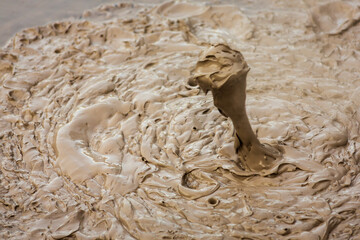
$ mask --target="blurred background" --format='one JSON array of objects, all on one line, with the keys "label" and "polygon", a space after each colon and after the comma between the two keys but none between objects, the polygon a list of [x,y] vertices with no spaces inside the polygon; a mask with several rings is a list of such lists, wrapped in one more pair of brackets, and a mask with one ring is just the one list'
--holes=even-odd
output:
[{"label": "blurred background", "polygon": [[[0,48],[4,46],[7,41],[18,32],[25,28],[44,25],[51,22],[54,22],[65,19],[73,18],[77,19],[81,17],[83,12],[88,9],[91,9],[103,4],[112,4],[124,2],[143,3],[151,4],[152,3],[156,4],[166,2],[171,0],[0,0]],[[238,0],[188,0],[192,2],[204,2],[208,4],[224,4],[224,3],[236,5],[240,5],[244,2],[251,2],[251,0],[240,1]]]},{"label": "blurred background", "polygon": [[164,0],[147,0],[133,1],[129,0],[125,1],[113,0],[0,0],[0,47],[4,46],[7,41],[14,35],[22,29],[35,26],[44,25],[51,22],[68,18],[79,18],[85,9],[90,9],[102,4],[111,4],[121,2],[136,2],[155,3],[164,2]]}]

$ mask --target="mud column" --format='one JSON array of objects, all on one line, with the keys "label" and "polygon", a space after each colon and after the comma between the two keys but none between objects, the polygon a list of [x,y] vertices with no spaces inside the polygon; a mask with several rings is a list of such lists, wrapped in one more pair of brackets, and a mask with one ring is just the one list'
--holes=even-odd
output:
[{"label": "mud column", "polygon": [[206,92],[211,91],[213,95],[214,104],[224,116],[231,119],[234,126],[236,139],[234,146],[237,153],[244,166],[249,170],[259,170],[271,167],[273,160],[280,157],[280,153],[274,148],[268,145],[261,144],[252,130],[246,111],[245,103],[246,101],[246,77],[250,69],[239,51],[234,50],[224,44],[219,44],[211,47],[202,53],[198,62],[194,73],[194,77],[191,83],[199,85],[202,90]]}]

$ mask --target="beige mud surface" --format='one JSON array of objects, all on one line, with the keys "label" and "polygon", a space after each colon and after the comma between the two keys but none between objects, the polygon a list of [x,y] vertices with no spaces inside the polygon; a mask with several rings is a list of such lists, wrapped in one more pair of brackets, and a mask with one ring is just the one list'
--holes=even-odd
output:
[{"label": "beige mud surface", "polygon": [[[80,20],[65,21],[25,30],[19,33],[0,50],[0,140],[0,236],[4,239],[168,239],[360,239],[360,233],[360,129],[360,38],[359,9],[355,1],[327,1],[264,1],[239,5],[211,5],[167,2],[161,5],[122,4],[86,11]],[[234,158],[233,125],[214,107],[211,93],[205,95],[198,86],[188,85],[201,52],[208,48],[209,44],[223,43],[242,53],[251,70],[248,74],[246,107],[251,125],[259,140],[282,149],[283,157],[277,160],[272,168],[262,171],[245,171]]]},{"label": "beige mud surface", "polygon": [[80,17],[85,9],[93,8],[101,4],[117,3],[119,1],[113,0],[75,0],[77,1],[69,0],[15,0],[7,1],[0,1],[0,46],[3,47],[10,38],[22,29],[44,24],[67,18],[71,18],[72,19]]}]

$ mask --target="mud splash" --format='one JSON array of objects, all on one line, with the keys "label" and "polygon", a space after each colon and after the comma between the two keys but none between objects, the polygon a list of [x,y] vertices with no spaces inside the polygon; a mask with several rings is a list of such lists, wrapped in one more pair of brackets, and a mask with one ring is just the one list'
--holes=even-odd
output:
[{"label": "mud splash", "polygon": [[262,145],[255,135],[250,125],[245,106],[246,94],[246,77],[250,69],[247,65],[241,53],[232,49],[227,46],[219,43],[218,45],[212,46],[203,53],[196,65],[194,80],[190,80],[190,83],[197,83],[206,94],[209,90],[213,93],[214,104],[218,109],[220,113],[226,117],[230,117],[235,129],[235,142],[234,146],[236,154],[240,154],[240,160],[245,169],[258,171],[263,169],[267,169],[271,167],[273,161],[281,157],[281,153],[273,147],[269,145]]},{"label": "mud splash", "polygon": [[[167,2],[159,6],[124,4],[105,6],[85,12],[82,20],[61,22],[24,30],[11,39],[0,53],[1,88],[0,95],[1,182],[0,189],[0,236],[4,238],[57,239],[65,237],[80,239],[239,239],[355,239],[360,236],[360,206],[359,147],[360,95],[358,42],[360,29],[355,6],[350,14],[336,13],[338,8],[332,7],[330,15],[348,19],[352,24],[344,26],[344,21],[322,21],[327,5],[312,6],[296,2],[262,1],[241,5],[242,12],[235,6]],[[284,156],[271,167],[260,171],[245,171],[234,158],[234,128],[231,121],[220,114],[213,104],[213,96],[204,94],[199,87],[187,84],[194,73],[200,55],[210,44],[223,44],[242,53],[251,69],[247,76],[247,115],[256,137],[262,143],[281,147]]]}]

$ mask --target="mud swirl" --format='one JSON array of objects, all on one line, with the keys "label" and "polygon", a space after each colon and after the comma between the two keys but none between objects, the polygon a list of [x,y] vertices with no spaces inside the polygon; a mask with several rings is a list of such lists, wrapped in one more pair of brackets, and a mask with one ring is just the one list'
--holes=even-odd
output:
[{"label": "mud swirl", "polygon": [[[243,12],[234,6],[167,2],[158,6],[125,4],[118,4],[87,11],[80,20],[60,22],[24,30],[12,38],[0,52],[0,115],[0,196],[0,237],[6,239],[61,239],[356,239],[360,234],[359,202],[360,186],[359,168],[360,152],[359,134],[360,110],[359,54],[357,44],[360,28],[355,7],[347,14],[335,14],[332,5],[307,6],[299,3],[265,1],[260,5],[251,2],[240,6]],[[225,44],[242,53],[251,69],[247,82],[247,111],[251,125],[260,142],[279,146],[284,156],[271,168],[260,171],[246,171],[239,165],[233,145],[233,126],[230,120],[221,115],[213,104],[211,94],[205,95],[199,88],[188,84],[201,52],[211,44]],[[320,18],[331,7],[333,16],[347,19],[353,24],[337,26]]]}]

